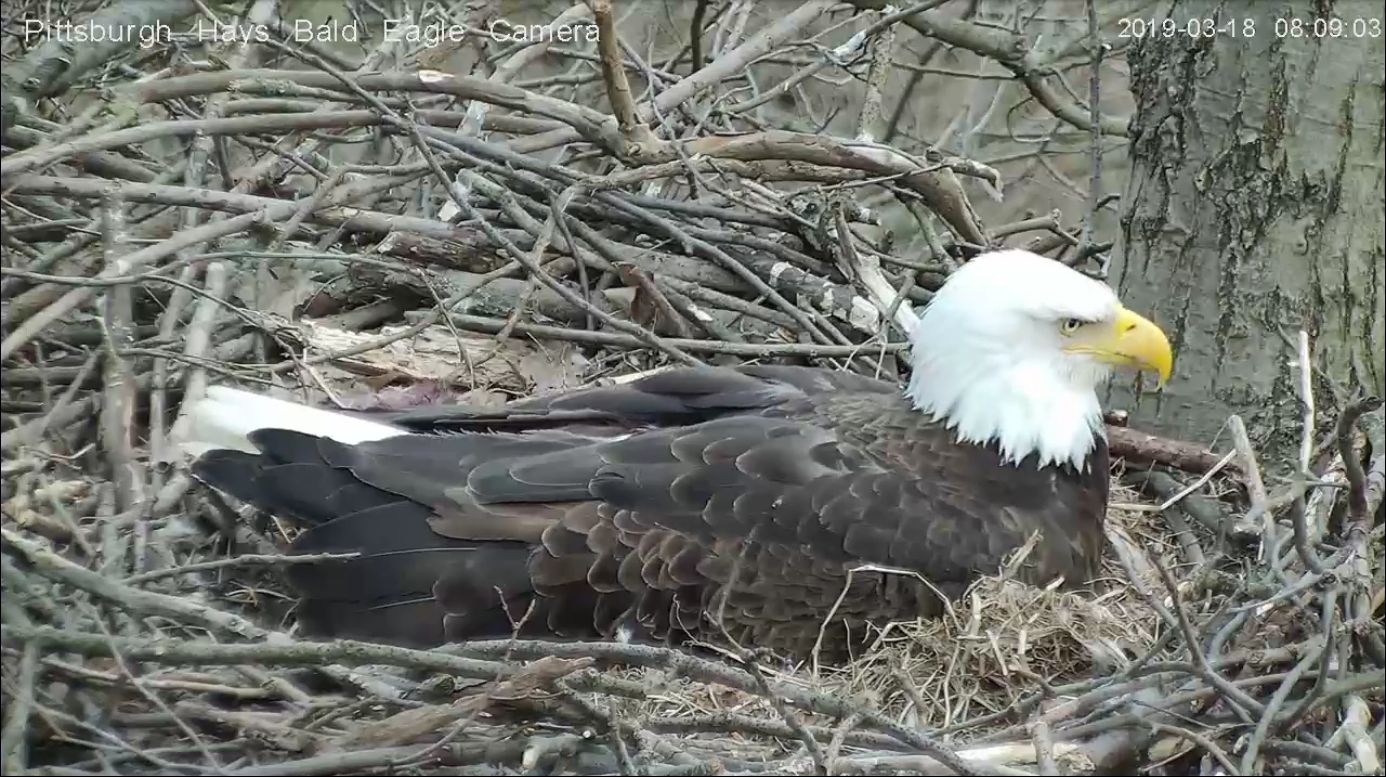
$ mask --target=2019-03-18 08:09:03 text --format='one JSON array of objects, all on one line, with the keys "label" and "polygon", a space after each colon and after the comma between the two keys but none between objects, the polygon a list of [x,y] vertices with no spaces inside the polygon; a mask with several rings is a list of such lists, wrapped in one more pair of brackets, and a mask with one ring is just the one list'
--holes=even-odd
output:
[{"label": "2019-03-18 08:09:03 text", "polygon": [[1187,37],[1194,38],[1226,37],[1233,38],[1253,38],[1260,34],[1270,34],[1279,39],[1380,39],[1383,35],[1383,23],[1380,17],[1309,17],[1275,16],[1271,17],[1195,17],[1184,19],[1149,17],[1126,17],[1118,20],[1117,38],[1128,39]]}]

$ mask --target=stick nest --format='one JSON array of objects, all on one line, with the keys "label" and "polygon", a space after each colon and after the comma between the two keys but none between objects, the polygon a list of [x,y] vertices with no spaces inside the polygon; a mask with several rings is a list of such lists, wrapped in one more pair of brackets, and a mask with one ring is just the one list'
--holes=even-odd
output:
[{"label": "stick nest", "polygon": [[[1106,571],[1089,592],[1040,590],[997,576],[981,580],[940,619],[883,627],[872,650],[847,666],[783,665],[770,656],[611,643],[471,642],[433,651],[296,639],[281,573],[286,529],[195,486],[173,447],[184,401],[217,380],[349,407],[404,407],[442,400],[478,404],[616,379],[673,364],[789,361],[901,380],[910,317],[959,263],[1008,239],[1081,268],[1104,266],[1108,248],[1049,216],[985,228],[967,192],[1000,189],[1000,174],[975,160],[875,143],[899,16],[873,10],[828,26],[829,1],[805,2],[748,27],[750,2],[716,20],[717,30],[659,64],[617,44],[611,3],[596,1],[565,13],[604,31],[598,45],[376,49],[356,57],[280,39],[231,44],[214,59],[188,61],[188,46],[28,48],[6,38],[4,187],[3,580],[3,772],[40,774],[983,773],[1380,773],[1382,745],[1382,456],[1357,430],[1370,401],[1316,414],[1307,380],[1304,455],[1275,469],[1300,475],[1269,490],[1241,419],[1232,419],[1234,450],[1225,453],[1109,426],[1115,469]],[[767,121],[776,90],[746,91],[743,76],[753,64],[803,88],[828,67],[851,70],[862,108],[858,126],[840,138],[804,117]],[[930,28],[980,58],[1003,52],[1041,109],[1074,123],[1084,114],[1030,59],[1006,29],[955,19]],[[127,2],[89,9],[97,23],[186,24],[195,4]],[[1125,123],[1093,115],[1089,124],[1119,135]],[[69,106],[71,86],[100,85]]]}]

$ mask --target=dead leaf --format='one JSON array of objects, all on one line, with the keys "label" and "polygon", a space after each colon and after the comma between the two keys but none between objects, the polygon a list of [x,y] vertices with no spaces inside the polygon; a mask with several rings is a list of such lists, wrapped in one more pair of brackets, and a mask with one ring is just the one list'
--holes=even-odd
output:
[{"label": "dead leaf", "polygon": [[[335,359],[320,372],[343,401],[353,406],[381,407],[382,401],[372,396],[398,384],[420,386],[417,396],[400,395],[382,402],[408,407],[439,401],[457,401],[459,391],[503,391],[516,396],[581,386],[589,362],[573,344],[561,342],[538,343],[515,336],[500,342],[493,337],[465,332],[454,333],[446,326],[438,325],[369,351]],[[388,326],[372,332],[357,332],[336,328],[315,319],[302,319],[297,326],[309,354],[344,351],[400,331],[405,327]],[[370,395],[362,392],[364,383]]]}]

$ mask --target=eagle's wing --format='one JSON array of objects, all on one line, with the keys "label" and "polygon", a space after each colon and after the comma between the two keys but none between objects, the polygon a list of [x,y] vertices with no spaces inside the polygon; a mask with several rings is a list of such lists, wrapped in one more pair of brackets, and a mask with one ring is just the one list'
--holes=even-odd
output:
[{"label": "eagle's wing", "polygon": [[898,396],[899,390],[895,384],[847,372],[788,365],[743,365],[735,367],[679,367],[652,374],[624,384],[594,387],[513,401],[496,410],[480,410],[463,406],[434,406],[374,415],[378,419],[418,432],[531,430],[535,428],[592,425],[614,427],[682,425],[736,413],[755,412],[830,393],[865,393]]},{"label": "eagle's wing", "polygon": [[[564,633],[609,633],[624,625],[654,632],[728,633],[734,638],[799,652],[827,616],[858,634],[866,621],[926,614],[938,604],[933,591],[955,594],[978,573],[990,572],[1036,529],[1045,535],[1031,554],[1037,573],[1082,577],[1093,550],[1090,488],[1034,470],[1002,469],[985,448],[958,445],[894,395],[870,391],[815,393],[777,382],[768,401],[763,379],[745,374],[759,384],[710,386],[716,391],[661,393],[636,387],[667,407],[699,405],[689,397],[717,397],[713,418],[684,425],[647,426],[617,437],[549,428],[530,432],[401,436],[350,446],[293,432],[266,430],[253,435],[261,456],[222,450],[198,461],[199,476],[248,501],[312,526],[295,541],[295,552],[361,552],[353,561],[291,566],[290,579],[304,596],[299,617],[311,633],[426,644],[464,637],[504,635],[528,613],[527,627]],[[864,564],[910,571],[907,575],[861,570],[844,592],[849,570]],[[650,420],[620,405],[616,416]]]}]

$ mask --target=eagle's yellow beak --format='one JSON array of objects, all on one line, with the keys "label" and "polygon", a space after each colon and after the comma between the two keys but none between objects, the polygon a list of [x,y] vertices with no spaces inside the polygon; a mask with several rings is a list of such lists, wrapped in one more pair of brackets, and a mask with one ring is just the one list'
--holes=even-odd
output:
[{"label": "eagle's yellow beak", "polygon": [[1065,350],[1088,353],[1109,364],[1157,372],[1161,387],[1169,379],[1172,369],[1172,349],[1166,334],[1150,320],[1122,307],[1110,325],[1093,328],[1091,332],[1078,334]]}]

